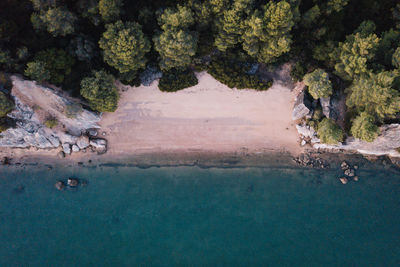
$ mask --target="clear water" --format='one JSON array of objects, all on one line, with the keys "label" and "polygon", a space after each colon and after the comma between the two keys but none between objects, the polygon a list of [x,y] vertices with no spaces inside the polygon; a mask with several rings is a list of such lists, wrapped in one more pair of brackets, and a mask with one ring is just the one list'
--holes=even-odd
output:
[{"label": "clear water", "polygon": [[[270,169],[204,169],[183,167],[146,169],[114,167],[91,169],[81,167],[62,170],[41,170],[32,167],[10,172],[7,168],[0,169],[0,266],[221,266],[400,266],[400,175],[389,171],[360,171],[361,181],[342,185],[337,179],[337,172],[333,171]],[[88,185],[75,191],[67,190],[59,193],[54,187],[55,180],[73,175],[88,180]]]}]

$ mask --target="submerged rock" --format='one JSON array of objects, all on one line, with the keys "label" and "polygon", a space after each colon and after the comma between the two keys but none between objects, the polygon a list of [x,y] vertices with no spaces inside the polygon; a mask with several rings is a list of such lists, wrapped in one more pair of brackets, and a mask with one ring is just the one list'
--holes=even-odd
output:
[{"label": "submerged rock", "polygon": [[354,170],[349,168],[350,169],[346,169],[344,172],[345,175],[349,177],[354,177],[355,175],[355,171]]},{"label": "submerged rock", "polygon": [[61,151],[57,153],[57,157],[61,159],[64,158],[65,158],[65,154],[64,151]]},{"label": "submerged rock", "polygon": [[343,177],[339,178],[339,179],[342,184],[347,184],[348,183],[348,179],[346,177]]},{"label": "submerged rock", "polygon": [[60,181],[58,181],[55,183],[55,187],[56,189],[61,191],[62,190],[66,187],[65,186],[64,182]]},{"label": "submerged rock", "polygon": [[344,170],[348,170],[346,169],[350,168],[347,162],[345,161],[344,160],[341,164],[341,169]]},{"label": "submerged rock", "polygon": [[77,187],[79,184],[79,180],[75,178],[68,178],[67,182],[68,186],[73,187]]},{"label": "submerged rock", "polygon": [[359,181],[359,177],[358,176],[354,176],[353,179],[355,181]]}]

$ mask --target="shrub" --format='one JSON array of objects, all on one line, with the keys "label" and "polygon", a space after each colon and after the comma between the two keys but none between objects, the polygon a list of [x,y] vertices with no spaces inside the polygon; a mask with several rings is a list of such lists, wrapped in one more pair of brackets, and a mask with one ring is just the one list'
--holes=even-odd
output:
[{"label": "shrub", "polygon": [[306,72],[306,70],[301,62],[295,62],[297,63],[293,65],[291,69],[290,74],[291,77],[294,82],[297,82],[302,80]]},{"label": "shrub", "polygon": [[255,75],[247,74],[245,69],[238,64],[232,64],[224,62],[220,60],[211,63],[208,69],[208,73],[213,76],[217,80],[231,88],[244,89],[268,90],[272,85],[272,81],[265,82],[260,79]]},{"label": "shrub", "polygon": [[58,124],[58,120],[55,118],[49,118],[44,122],[46,123],[44,123],[46,127],[51,129],[57,126]]},{"label": "shrub", "polygon": [[5,117],[7,114],[8,113],[12,111],[14,107],[14,103],[2,92],[0,90],[0,118],[3,117]]},{"label": "shrub", "polygon": [[173,92],[187,88],[195,85],[199,83],[196,77],[192,71],[187,70],[183,72],[174,69],[163,73],[162,77],[159,82],[159,89],[164,92]]},{"label": "shrub", "polygon": [[312,72],[305,75],[304,78],[304,84],[308,86],[308,90],[311,95],[314,99],[317,99],[323,97],[327,97],[331,95],[332,95],[332,85],[329,79],[328,75],[324,70],[320,69],[316,69],[316,70]]},{"label": "shrub", "polygon": [[319,137],[320,138],[322,143],[331,144],[336,144],[342,141],[343,141],[343,132],[341,128],[331,119],[325,118],[318,124],[318,128],[317,132]]},{"label": "shrub", "polygon": [[362,112],[353,122],[351,129],[351,134],[355,137],[368,142],[372,142],[378,135],[379,134],[379,130],[378,126],[374,125],[375,121],[374,117],[366,112]]}]

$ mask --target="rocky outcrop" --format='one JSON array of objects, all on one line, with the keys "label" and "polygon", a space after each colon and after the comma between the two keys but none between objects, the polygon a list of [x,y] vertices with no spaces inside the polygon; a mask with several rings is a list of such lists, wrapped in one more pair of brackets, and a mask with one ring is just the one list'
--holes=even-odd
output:
[{"label": "rocky outcrop", "polygon": [[296,125],[296,128],[304,142],[305,140],[303,139],[306,139],[312,143],[319,143],[320,141],[314,128],[304,123],[302,124],[300,124]]},{"label": "rocky outcrop", "polygon": [[161,78],[162,76],[162,72],[158,69],[156,67],[148,66],[146,68],[139,76],[141,83],[145,86],[150,86],[150,85],[153,81]]},{"label": "rocky outcrop", "polygon": [[307,116],[310,116],[312,112],[312,102],[307,92],[303,91],[297,96],[296,101],[294,105],[292,116],[292,119],[295,120],[301,119]]},{"label": "rocky outcrop", "polygon": [[319,149],[340,150],[344,150],[356,152],[363,154],[370,155],[375,155],[377,156],[386,155],[394,157],[400,157],[400,152],[399,154],[398,148],[400,148],[400,124],[388,124],[390,125],[385,125],[380,128],[381,134],[372,142],[366,142],[356,138],[352,137],[347,138],[345,142],[341,144],[335,145],[330,145],[318,143],[314,143],[313,147]]},{"label": "rocky outcrop", "polygon": [[[99,128],[97,123],[101,118],[99,114],[83,109],[77,101],[55,90],[39,85],[33,81],[24,80],[16,76],[12,76],[13,87],[11,93],[15,103],[15,109],[7,115],[15,122],[15,127],[10,128],[0,133],[0,147],[24,148],[33,147],[44,149],[58,148],[61,144],[65,154],[71,154],[71,146],[76,144],[78,151],[89,146],[89,138],[80,135],[85,134],[88,129],[94,129]],[[52,129],[45,127],[44,122],[50,116],[56,119],[58,126]]]}]

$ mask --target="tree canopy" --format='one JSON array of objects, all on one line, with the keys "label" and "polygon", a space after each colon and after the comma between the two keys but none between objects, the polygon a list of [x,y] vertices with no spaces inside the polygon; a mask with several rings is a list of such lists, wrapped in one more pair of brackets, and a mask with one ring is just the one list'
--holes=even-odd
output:
[{"label": "tree canopy", "polygon": [[317,133],[322,143],[331,144],[336,144],[342,141],[343,141],[343,133],[342,129],[331,119],[325,118],[318,124],[318,128]]},{"label": "tree canopy", "polygon": [[332,85],[330,80],[329,79],[328,73],[321,69],[317,69],[311,73],[306,74],[304,77],[304,83],[308,86],[308,90],[311,96],[315,99],[317,99],[323,97],[329,97],[332,93]]},{"label": "tree canopy", "polygon": [[362,112],[359,116],[354,119],[351,129],[351,134],[355,137],[368,142],[371,142],[375,140],[379,133],[379,128],[375,125],[375,121],[374,117],[367,112]]},{"label": "tree canopy", "polygon": [[84,78],[81,82],[81,89],[80,93],[88,101],[91,108],[97,111],[102,112],[113,112],[117,109],[118,99],[119,97],[117,89],[114,83],[114,77],[104,71],[94,71],[92,76]]}]

